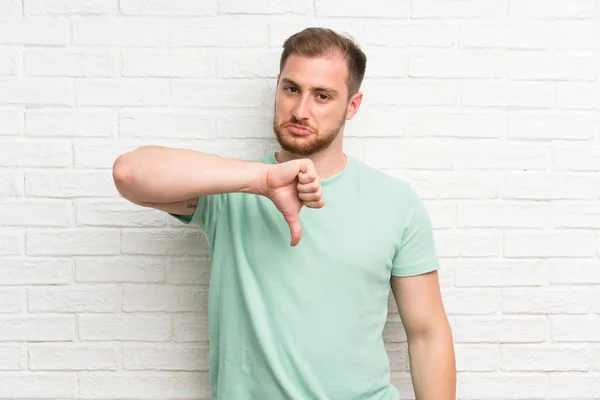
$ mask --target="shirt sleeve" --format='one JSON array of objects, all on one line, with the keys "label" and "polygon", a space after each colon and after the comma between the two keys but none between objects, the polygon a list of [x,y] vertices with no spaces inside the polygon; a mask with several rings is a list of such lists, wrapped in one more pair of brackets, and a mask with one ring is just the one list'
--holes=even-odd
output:
[{"label": "shirt sleeve", "polygon": [[213,228],[222,209],[227,199],[227,194],[220,194],[215,195],[199,196],[196,208],[192,215],[184,215],[169,213],[172,216],[176,218],[181,222],[185,224],[197,224],[202,231],[207,232]]},{"label": "shirt sleeve", "polygon": [[412,187],[409,184],[407,196],[407,206],[403,216],[402,232],[399,246],[393,260],[391,274],[395,276],[412,276],[431,272],[439,269],[439,262],[436,252],[431,221],[427,209]]}]

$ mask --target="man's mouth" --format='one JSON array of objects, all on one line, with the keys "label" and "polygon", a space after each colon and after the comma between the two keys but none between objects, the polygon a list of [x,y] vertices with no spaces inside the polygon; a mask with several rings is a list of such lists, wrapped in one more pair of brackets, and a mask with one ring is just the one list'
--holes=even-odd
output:
[{"label": "man's mouth", "polygon": [[304,136],[312,134],[311,130],[305,127],[299,125],[291,124],[287,124],[285,127],[287,130],[296,135],[299,135]]}]

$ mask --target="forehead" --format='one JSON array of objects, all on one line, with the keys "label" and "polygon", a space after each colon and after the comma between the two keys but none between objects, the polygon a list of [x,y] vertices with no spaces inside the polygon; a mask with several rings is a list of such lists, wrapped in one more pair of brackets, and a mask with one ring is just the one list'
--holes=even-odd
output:
[{"label": "forehead", "polygon": [[315,57],[309,57],[296,54],[291,54],[285,63],[280,78],[287,78],[303,86],[320,87],[331,87],[341,92],[345,90],[348,73],[348,69],[346,61],[339,55],[333,54],[325,56]]}]

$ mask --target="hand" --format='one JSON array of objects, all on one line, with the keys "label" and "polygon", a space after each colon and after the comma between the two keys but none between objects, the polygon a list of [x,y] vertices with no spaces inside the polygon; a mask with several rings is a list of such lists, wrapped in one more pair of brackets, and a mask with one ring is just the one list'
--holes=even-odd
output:
[{"label": "hand", "polygon": [[270,165],[267,171],[265,196],[272,200],[276,207],[282,214],[289,226],[291,234],[291,241],[290,245],[294,246],[298,244],[302,235],[302,229],[299,218],[299,214],[302,206],[306,206],[310,208],[319,208],[323,207],[325,203],[322,194],[321,184],[316,172],[313,162],[309,159],[300,159],[286,162],[279,164]]}]

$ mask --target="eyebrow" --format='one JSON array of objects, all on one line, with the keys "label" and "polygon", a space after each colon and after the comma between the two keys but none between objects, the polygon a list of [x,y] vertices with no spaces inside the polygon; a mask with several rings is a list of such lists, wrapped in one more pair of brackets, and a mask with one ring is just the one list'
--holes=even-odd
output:
[{"label": "eyebrow", "polygon": [[[333,95],[338,95],[339,93],[338,91],[332,88],[326,87],[311,87],[310,89],[314,92],[318,91],[327,92]],[[282,78],[281,81],[283,83],[287,83],[296,86],[300,87],[301,85],[288,78]]]}]

